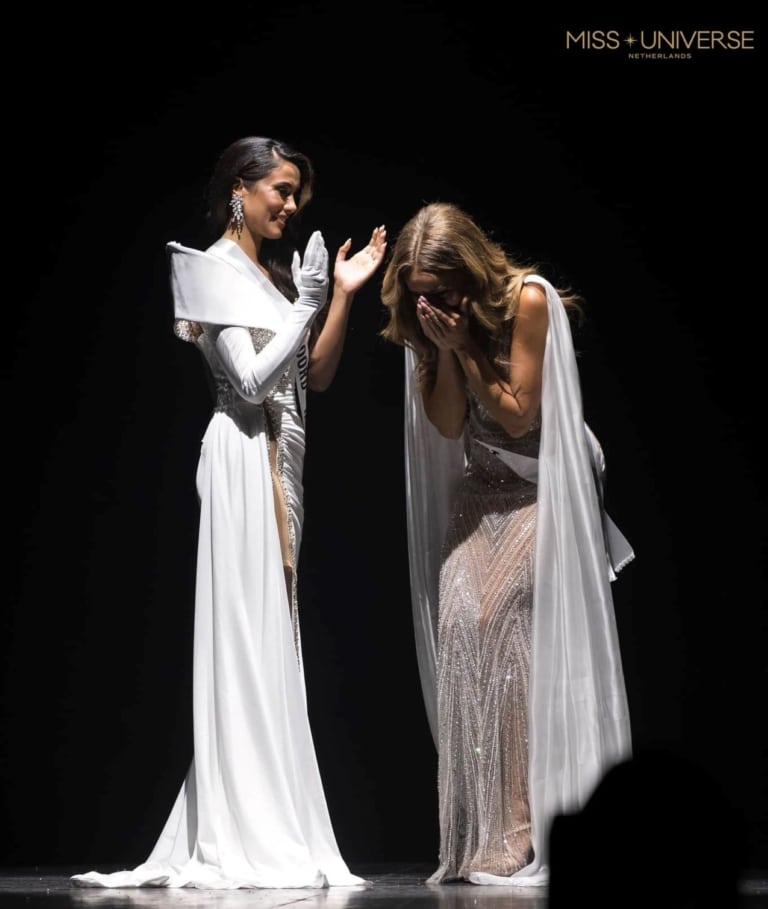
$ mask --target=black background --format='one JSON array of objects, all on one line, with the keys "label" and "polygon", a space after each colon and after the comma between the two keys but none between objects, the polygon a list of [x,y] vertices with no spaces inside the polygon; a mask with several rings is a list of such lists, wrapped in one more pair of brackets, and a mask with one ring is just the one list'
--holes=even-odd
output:
[{"label": "black background", "polygon": [[[197,509],[193,476],[211,401],[198,353],[173,338],[164,244],[200,242],[203,186],[218,153],[241,134],[281,136],[313,157],[319,178],[303,227],[322,229],[332,252],[350,235],[357,249],[382,222],[392,236],[422,202],[440,199],[461,203],[507,247],[586,296],[588,321],[578,333],[586,416],[607,451],[609,509],[638,555],[613,586],[636,745],[670,747],[700,762],[737,809],[747,830],[744,864],[768,868],[764,710],[766,692],[765,551],[763,255],[757,51],[698,51],[689,59],[629,60],[626,49],[566,49],[566,31],[755,29],[754,17],[724,3],[714,14],[572,14],[477,3],[449,12],[438,3],[316,6],[243,3],[214,9],[112,7],[85,15],[64,6],[42,16],[17,11],[5,37],[27,61],[8,78],[6,195],[10,203],[5,319],[6,518],[1,861],[7,865],[129,866],[145,859],[168,813],[191,756],[191,656]],[[437,847],[435,755],[423,710],[412,635],[405,541],[401,351],[381,341],[380,272],[355,299],[343,361],[333,388],[310,399],[300,606],[311,722],[337,838],[347,861],[433,861]]]}]

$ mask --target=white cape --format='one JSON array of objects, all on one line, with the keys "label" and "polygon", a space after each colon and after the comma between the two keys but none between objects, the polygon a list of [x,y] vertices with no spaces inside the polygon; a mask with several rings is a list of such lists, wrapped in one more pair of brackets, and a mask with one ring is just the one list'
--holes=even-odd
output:
[{"label": "white cape", "polygon": [[[630,723],[610,584],[635,553],[603,508],[602,499],[605,464],[599,443],[584,421],[578,370],[567,313],[554,287],[540,276],[528,276],[547,292],[549,323],[543,371],[541,440],[538,460],[497,451],[518,473],[538,483],[532,643],[529,707],[529,792],[534,860],[509,878],[475,872],[470,878],[474,883],[537,887],[548,882],[548,835],[553,816],[581,808],[608,767],[631,754]],[[464,470],[464,440],[445,440],[427,419],[415,381],[415,353],[406,346],[405,367],[405,441],[408,542],[416,649],[425,707],[434,739],[437,743],[436,654],[440,554],[450,512],[452,494]]]}]

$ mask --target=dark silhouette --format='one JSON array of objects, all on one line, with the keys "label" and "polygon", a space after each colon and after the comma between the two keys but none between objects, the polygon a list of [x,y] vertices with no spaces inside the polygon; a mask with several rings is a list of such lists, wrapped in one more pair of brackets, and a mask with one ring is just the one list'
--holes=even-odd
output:
[{"label": "dark silhouette", "polygon": [[743,822],[719,785],[699,763],[670,749],[651,748],[635,752],[633,757],[614,766],[606,773],[581,812],[555,817],[550,834],[551,871],[548,909],[579,905],[584,901],[593,909],[617,905],[617,893],[621,893],[620,904],[624,909],[637,906],[652,909],[728,909],[738,906],[738,887],[745,847]]}]

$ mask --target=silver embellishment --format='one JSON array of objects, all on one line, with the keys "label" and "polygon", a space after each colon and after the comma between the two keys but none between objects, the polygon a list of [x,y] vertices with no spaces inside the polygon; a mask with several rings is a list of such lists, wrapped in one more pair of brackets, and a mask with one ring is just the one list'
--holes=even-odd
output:
[{"label": "silver embellishment", "polygon": [[241,237],[244,223],[243,204],[242,198],[238,193],[233,193],[229,203],[231,214],[230,224],[237,235],[238,239]]}]

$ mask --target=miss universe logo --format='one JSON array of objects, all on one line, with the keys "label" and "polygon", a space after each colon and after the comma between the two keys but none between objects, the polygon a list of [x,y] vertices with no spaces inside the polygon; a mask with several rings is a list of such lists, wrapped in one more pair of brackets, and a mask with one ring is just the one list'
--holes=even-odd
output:
[{"label": "miss universe logo", "polygon": [[733,29],[729,30],[703,29],[686,30],[682,29],[645,29],[623,32],[616,29],[566,30],[564,39],[566,50],[580,52],[608,52],[625,50],[628,59],[664,58],[671,59],[691,59],[695,54],[710,52],[729,53],[755,50],[755,29]]}]

